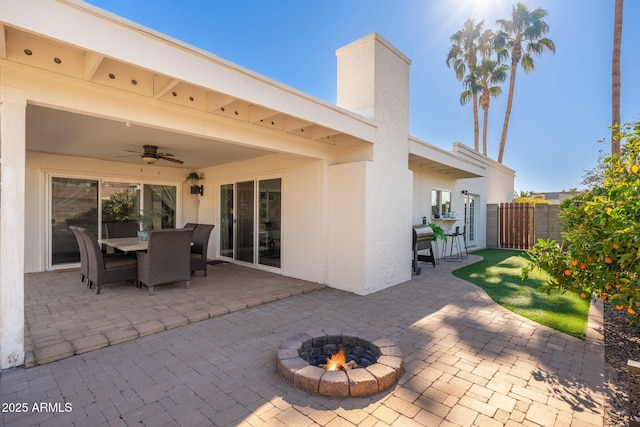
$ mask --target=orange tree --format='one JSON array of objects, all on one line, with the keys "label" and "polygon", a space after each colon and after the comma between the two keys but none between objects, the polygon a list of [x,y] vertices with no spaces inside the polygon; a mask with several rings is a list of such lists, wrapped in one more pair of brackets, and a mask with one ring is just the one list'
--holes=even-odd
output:
[{"label": "orange tree", "polygon": [[552,240],[539,240],[529,253],[530,263],[523,270],[523,277],[527,276],[531,268],[539,268],[549,273],[550,277],[543,289],[548,293],[556,290],[562,292],[568,291],[577,292],[584,298],[591,296],[608,300],[619,310],[625,309],[635,322],[639,319],[640,295],[640,121],[620,129],[620,141],[625,141],[620,154],[614,154],[604,160],[603,177],[601,186],[580,193],[562,203],[560,213],[565,229],[562,235],[566,244],[559,244]]}]

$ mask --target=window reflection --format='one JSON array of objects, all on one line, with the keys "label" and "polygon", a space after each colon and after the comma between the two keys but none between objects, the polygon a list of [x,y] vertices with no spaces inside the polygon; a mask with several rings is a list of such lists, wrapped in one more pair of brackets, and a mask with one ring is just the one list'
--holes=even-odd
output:
[{"label": "window reflection", "polygon": [[154,229],[159,228],[175,228],[176,214],[176,186],[154,185],[144,185],[144,202],[145,210],[160,211],[163,213],[161,218],[158,219],[154,224]]},{"label": "window reflection", "polygon": [[277,179],[265,180],[259,181],[259,236],[260,240],[259,245],[259,264],[266,265],[280,268],[281,222],[281,179]]},{"label": "window reflection", "polygon": [[77,226],[85,228],[91,233],[97,237],[98,221],[98,181],[72,178],[53,177],[51,183],[51,264],[55,265],[78,262],[80,261],[80,256],[77,241],[75,237],[68,227]]},{"label": "window reflection", "polygon": [[432,189],[431,196],[431,214],[433,218],[443,218],[451,212],[451,192],[449,191]]}]

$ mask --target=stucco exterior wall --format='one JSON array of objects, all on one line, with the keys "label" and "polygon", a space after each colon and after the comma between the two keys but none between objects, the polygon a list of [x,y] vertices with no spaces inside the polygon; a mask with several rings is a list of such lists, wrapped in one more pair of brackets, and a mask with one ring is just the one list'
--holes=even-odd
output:
[{"label": "stucco exterior wall", "polygon": [[[329,200],[329,247],[336,250],[350,248],[341,258],[330,251],[330,285],[361,294],[367,294],[408,280],[411,276],[410,264],[411,250],[411,213],[409,208],[412,204],[411,173],[407,168],[409,100],[409,72],[410,60],[377,34],[371,34],[338,50],[338,81],[337,104],[341,107],[357,112],[375,121],[377,129],[371,162],[358,163],[332,168],[330,175]],[[335,215],[333,209],[341,209],[342,215]]]},{"label": "stucco exterior wall", "polygon": [[[514,185],[515,171],[507,166],[499,163],[494,160],[475,152],[468,147],[460,143],[453,143],[453,153],[460,158],[481,166],[484,170],[484,180],[482,181],[484,187],[485,199],[484,203],[494,203],[509,202],[512,200],[514,192]],[[472,182],[467,183],[467,180],[461,180],[462,185],[473,185]]]},{"label": "stucco exterior wall", "polygon": [[[24,361],[24,243],[23,233],[25,222],[25,122],[26,94],[19,90],[2,85],[0,89],[0,183],[2,191],[0,193],[0,370],[21,365]],[[4,74],[0,74],[0,83],[4,78]]]},{"label": "stucco exterior wall", "polygon": [[[482,202],[485,196],[481,182],[483,178],[478,178],[470,181],[478,181],[479,185],[462,185],[459,180],[447,175],[435,172],[424,166],[411,167],[413,174],[413,209],[412,218],[413,224],[421,224],[425,216],[427,223],[434,223],[444,229],[447,233],[455,231],[455,226],[463,227],[464,223],[464,209],[465,197],[462,193],[463,190],[467,190],[474,194],[480,196],[480,204],[478,214],[484,219],[484,208]],[[456,221],[452,220],[434,219],[431,215],[431,190],[451,191],[451,210],[457,212]],[[441,240],[435,242],[436,250],[439,255],[442,256],[445,244]],[[478,247],[485,247],[484,233],[478,236]]]},{"label": "stucco exterior wall", "polygon": [[365,285],[367,232],[367,206],[366,202],[367,184],[367,172],[368,162],[358,162],[338,165],[333,165],[328,168],[328,216],[327,243],[328,261],[327,265],[328,283],[333,287],[347,291],[358,293],[364,293]]}]

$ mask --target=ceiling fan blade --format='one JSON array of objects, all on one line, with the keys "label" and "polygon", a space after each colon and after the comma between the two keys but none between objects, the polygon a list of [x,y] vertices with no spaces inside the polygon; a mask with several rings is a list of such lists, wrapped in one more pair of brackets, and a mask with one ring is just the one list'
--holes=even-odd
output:
[{"label": "ceiling fan blade", "polygon": [[136,153],[140,155],[143,153],[138,152],[140,151],[128,150],[122,150],[124,151],[134,153]]},{"label": "ceiling fan blade", "polygon": [[166,157],[162,155],[159,155],[158,158],[172,162],[180,164],[183,164],[184,162],[180,160],[171,158],[170,157]]},{"label": "ceiling fan blade", "polygon": [[174,155],[170,153],[157,153],[158,156],[165,156],[174,157]]},{"label": "ceiling fan blade", "polygon": [[134,157],[139,157],[142,155],[138,154],[133,154],[131,155],[125,155],[119,156],[115,156],[115,158]]}]

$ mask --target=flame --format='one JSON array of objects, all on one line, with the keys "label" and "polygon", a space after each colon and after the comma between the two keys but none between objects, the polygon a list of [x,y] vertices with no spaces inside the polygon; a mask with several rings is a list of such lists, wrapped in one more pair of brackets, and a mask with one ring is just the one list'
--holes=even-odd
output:
[{"label": "flame", "polygon": [[330,359],[328,357],[326,362],[325,370],[330,371],[334,371],[339,370],[341,365],[346,364],[346,356],[343,348],[340,348],[338,352],[332,355]]}]

